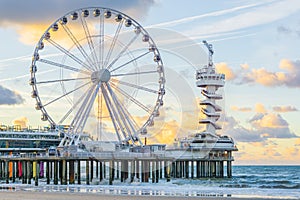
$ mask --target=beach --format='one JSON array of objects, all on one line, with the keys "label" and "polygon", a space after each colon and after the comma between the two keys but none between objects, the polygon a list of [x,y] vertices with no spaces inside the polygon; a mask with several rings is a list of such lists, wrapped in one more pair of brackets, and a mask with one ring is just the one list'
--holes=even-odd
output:
[{"label": "beach", "polygon": [[136,179],[132,182],[129,180],[122,182],[118,180],[113,180],[113,185],[109,185],[107,177],[100,182],[96,177],[89,185],[85,184],[85,179],[82,179],[82,184],[69,184],[65,185],[59,184],[55,185],[52,181],[48,185],[45,178],[40,180],[37,187],[33,180],[28,184],[22,184],[21,179],[16,179],[15,183],[6,184],[4,180],[0,182],[0,200],[7,199],[5,200],[20,199],[24,200],[31,199],[48,200],[61,199],[66,200],[70,199],[75,200],[82,200],[86,199],[91,200],[97,199],[98,200],[106,199],[111,200],[117,199],[124,200],[140,200],[169,199],[182,200],[197,199],[201,200],[206,199],[210,200],[219,199],[239,199],[243,200],[252,199],[264,199],[268,200],[285,199],[300,199],[300,166],[233,166],[234,174],[233,178],[224,178],[180,179],[174,179],[169,182],[163,179],[158,183],[144,183]]},{"label": "beach", "polygon": [[258,197],[258,198],[253,197],[249,198],[245,197],[246,198],[234,197],[211,197],[213,196],[205,197],[177,197],[172,196],[168,197],[164,196],[146,196],[114,195],[93,194],[91,193],[80,193],[54,192],[35,192],[15,191],[0,191],[1,200],[14,200],[18,199],[27,200],[64,200],[157,200],[155,199],[164,200],[196,200],[194,199],[205,200],[231,199],[238,200],[249,200],[253,199],[258,200],[281,200],[285,198],[262,198]]}]

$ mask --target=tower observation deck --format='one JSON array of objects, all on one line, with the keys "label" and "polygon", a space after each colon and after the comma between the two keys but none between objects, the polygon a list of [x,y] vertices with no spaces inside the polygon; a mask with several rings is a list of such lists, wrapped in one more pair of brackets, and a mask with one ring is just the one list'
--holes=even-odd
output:
[{"label": "tower observation deck", "polygon": [[201,112],[205,115],[205,119],[200,119],[199,124],[206,124],[206,132],[211,134],[216,135],[216,130],[221,129],[221,127],[216,123],[220,117],[220,113],[222,110],[220,106],[215,102],[223,98],[221,94],[216,93],[219,88],[224,86],[225,82],[225,74],[221,74],[216,72],[212,59],[213,52],[212,44],[209,44],[205,41],[203,41],[204,45],[209,49],[209,55],[208,64],[201,69],[196,71],[196,86],[202,88],[201,93],[205,98],[200,102],[201,108]]}]

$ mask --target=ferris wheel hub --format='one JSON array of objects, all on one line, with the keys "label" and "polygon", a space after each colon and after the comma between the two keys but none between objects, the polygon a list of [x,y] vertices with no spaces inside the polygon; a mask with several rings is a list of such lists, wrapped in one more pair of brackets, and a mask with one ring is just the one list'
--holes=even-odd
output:
[{"label": "ferris wheel hub", "polygon": [[93,83],[106,82],[106,83],[110,80],[111,76],[110,72],[106,69],[101,69],[101,70],[93,72],[91,75],[91,79]]}]

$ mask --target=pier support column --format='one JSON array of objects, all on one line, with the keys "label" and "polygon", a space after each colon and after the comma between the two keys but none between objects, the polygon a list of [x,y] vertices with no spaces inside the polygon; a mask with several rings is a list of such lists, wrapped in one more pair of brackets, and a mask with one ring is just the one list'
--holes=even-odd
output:
[{"label": "pier support column", "polygon": [[32,169],[31,165],[32,167],[31,161],[27,161],[27,184],[31,184],[31,179],[32,175],[31,174]]},{"label": "pier support column", "polygon": [[17,162],[13,161],[12,162],[12,182],[15,183],[17,168]]},{"label": "pier support column", "polygon": [[94,174],[94,165],[92,164],[94,164],[93,160],[90,160],[90,182],[92,182]]},{"label": "pier support column", "polygon": [[54,162],[54,185],[57,185],[58,183],[58,162],[56,159]]},{"label": "pier support column", "polygon": [[192,160],[191,163],[191,176],[190,176],[193,180],[194,176],[194,160]]},{"label": "pier support column", "polygon": [[211,165],[210,170],[211,168],[210,172],[211,170],[211,177],[216,177],[216,161],[211,161]]},{"label": "pier support column", "polygon": [[75,184],[74,169],[74,162],[75,161],[71,160],[69,162],[69,184]]},{"label": "pier support column", "polygon": [[53,179],[53,169],[54,171],[53,166],[53,162],[51,161],[49,161],[50,167],[50,171],[49,172],[50,176],[50,180]]},{"label": "pier support column", "polygon": [[99,175],[100,181],[100,183],[103,179],[103,162],[99,162],[99,164],[100,170],[99,168],[100,175],[99,173],[100,177]]},{"label": "pier support column", "polygon": [[162,162],[158,161],[156,161],[156,178],[155,183],[158,183],[159,182],[159,178],[162,178],[162,164],[161,166]]},{"label": "pier support column", "polygon": [[148,160],[145,161],[145,167],[144,165],[145,169],[145,182],[149,182],[150,172],[150,161]]},{"label": "pier support column", "polygon": [[131,162],[131,166],[130,175],[131,173],[130,178],[130,182],[133,182],[134,181],[135,173],[136,164],[135,160],[132,160]]},{"label": "pier support column", "polygon": [[147,160],[143,160],[142,163],[142,182],[149,182],[149,176],[150,170],[149,161]]},{"label": "pier support column", "polygon": [[159,178],[162,179],[163,177],[163,172],[165,168],[163,166],[163,161],[157,161],[159,162],[159,166],[156,167],[159,169]]},{"label": "pier support column", "polygon": [[5,164],[5,172],[6,184],[9,184],[9,161],[6,161]]},{"label": "pier support column", "polygon": [[189,178],[189,161],[185,161],[184,163],[185,167],[184,166],[185,170],[185,176],[183,177],[188,178]]},{"label": "pier support column", "polygon": [[99,176],[99,162],[100,161],[96,160],[96,177],[98,180]]},{"label": "pier support column", "polygon": [[77,182],[80,186],[81,182],[81,161],[79,160],[77,160]]},{"label": "pier support column", "polygon": [[163,168],[164,174],[164,178],[167,178],[167,167],[169,163],[167,162],[169,161],[164,161],[164,167],[163,165],[164,170]]},{"label": "pier support column", "polygon": [[38,186],[39,172],[39,165],[37,161],[34,161],[33,164],[34,166],[33,167],[35,168],[35,172],[34,176],[35,180],[35,186]]},{"label": "pier support column", "polygon": [[156,162],[154,161],[150,162],[152,163],[151,173],[152,183],[155,183],[156,177]]},{"label": "pier support column", "polygon": [[0,179],[4,178],[3,177],[3,169],[2,164],[3,166],[3,161],[0,161]]},{"label": "pier support column", "polygon": [[22,169],[22,162],[20,161],[18,161],[17,164],[18,169],[17,174],[17,178],[22,179],[22,172],[23,174]]},{"label": "pier support column", "polygon": [[136,165],[135,169],[136,167],[136,178],[139,179],[140,179],[140,162],[141,161],[137,160],[135,161]]},{"label": "pier support column", "polygon": [[201,177],[206,177],[206,161],[201,161]]},{"label": "pier support column", "polygon": [[116,169],[116,179],[120,179],[120,162],[118,161],[116,161],[115,169],[116,167],[115,171]]},{"label": "pier support column", "polygon": [[231,161],[227,161],[227,177],[230,178],[232,177],[232,165]]},{"label": "pier support column", "polygon": [[176,178],[176,161],[172,161],[171,175],[173,178]]},{"label": "pier support column", "polygon": [[173,166],[173,161],[171,165],[170,163],[170,162],[167,161],[165,162],[166,166],[165,165],[166,169],[165,167],[165,173],[167,181],[168,182],[170,182],[171,178],[171,166],[172,164]]},{"label": "pier support column", "polygon": [[90,171],[89,167],[90,168],[89,164],[90,164],[88,160],[86,160],[86,184],[89,185],[90,183],[90,176],[89,178],[90,174],[89,171]]},{"label": "pier support column", "polygon": [[182,177],[181,174],[182,176],[181,165],[181,161],[176,161],[176,178],[181,178]]},{"label": "pier support column", "polygon": [[46,174],[47,184],[50,184],[50,161],[47,161],[46,164]]},{"label": "pier support column", "polygon": [[61,171],[62,173],[61,177],[62,175],[61,181],[62,179],[61,184],[62,185],[67,185],[67,162],[64,158],[64,160],[62,160],[61,164],[62,164],[61,168],[62,167]]},{"label": "pier support column", "polygon": [[201,170],[200,165],[200,161],[196,161],[196,177],[199,178],[200,178],[200,168]]},{"label": "pier support column", "polygon": [[223,179],[224,175],[224,161],[221,161],[220,164],[220,175]]},{"label": "pier support column", "polygon": [[126,160],[122,160],[121,163],[121,182],[125,182],[128,177],[128,161]]},{"label": "pier support column", "polygon": [[114,176],[114,160],[110,160],[109,165],[109,185],[112,185],[113,184]]},{"label": "pier support column", "polygon": [[227,165],[227,177],[230,178],[232,177],[232,160],[231,162],[232,156],[232,152],[230,151],[227,152],[228,157],[227,160],[228,158]]},{"label": "pier support column", "polygon": [[22,176],[22,184],[26,184],[27,182],[27,162],[26,161],[22,161],[22,171],[23,169]]}]

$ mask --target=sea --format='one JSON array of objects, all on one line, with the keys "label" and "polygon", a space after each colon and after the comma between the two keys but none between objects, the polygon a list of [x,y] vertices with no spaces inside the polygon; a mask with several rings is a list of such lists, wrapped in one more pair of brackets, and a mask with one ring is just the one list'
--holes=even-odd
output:
[{"label": "sea", "polygon": [[145,183],[141,183],[137,180],[130,182],[122,183],[118,181],[114,181],[113,185],[109,185],[107,180],[100,182],[94,182],[90,185],[52,185],[54,184],[47,185],[46,180],[42,180],[39,182],[39,186],[34,186],[34,181],[32,181],[32,185],[24,185],[20,183],[8,184],[1,182],[0,186],[0,190],[5,191],[25,191],[32,192],[36,191],[45,192],[59,192],[82,193],[93,193],[109,195],[126,195],[149,196],[171,196],[194,197],[227,197],[250,198],[300,199],[300,166],[233,166],[233,178],[219,178],[185,179],[173,179],[169,182],[162,180],[158,183]]}]

